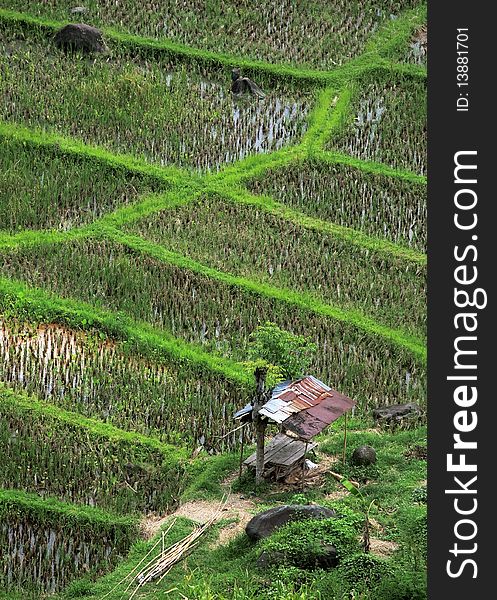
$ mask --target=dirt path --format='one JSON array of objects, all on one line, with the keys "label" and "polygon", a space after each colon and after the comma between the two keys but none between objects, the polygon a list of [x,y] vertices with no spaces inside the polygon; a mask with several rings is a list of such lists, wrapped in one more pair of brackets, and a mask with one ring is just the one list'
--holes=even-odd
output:
[{"label": "dirt path", "polygon": [[[158,533],[163,524],[172,516],[179,517],[185,517],[197,523],[202,524],[208,521],[216,512],[219,506],[219,500],[192,500],[180,506],[174,512],[164,516],[150,515],[144,518],[141,525],[144,536],[149,539]],[[231,493],[228,497],[226,504],[222,512],[221,519],[235,520],[221,529],[219,537],[214,546],[225,544],[241,532],[243,531],[249,520],[253,517],[257,507],[256,503],[252,500],[245,499],[238,494]]]}]

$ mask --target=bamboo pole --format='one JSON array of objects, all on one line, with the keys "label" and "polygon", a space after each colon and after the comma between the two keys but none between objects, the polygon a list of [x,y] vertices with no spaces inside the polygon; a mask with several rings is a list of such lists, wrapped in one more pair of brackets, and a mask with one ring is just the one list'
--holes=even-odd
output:
[{"label": "bamboo pole", "polygon": [[346,411],[344,416],[345,418],[344,434],[343,451],[342,461],[345,466],[346,455],[347,439],[347,413]]},{"label": "bamboo pole", "polygon": [[241,446],[240,451],[239,470],[239,474],[238,476],[240,480],[242,473],[243,461],[244,441],[244,435],[242,430]]},{"label": "bamboo pole", "polygon": [[306,442],[305,445],[303,461],[302,465],[301,484],[301,491],[305,490],[304,489],[305,479],[305,466],[307,450],[308,446],[308,442]]}]

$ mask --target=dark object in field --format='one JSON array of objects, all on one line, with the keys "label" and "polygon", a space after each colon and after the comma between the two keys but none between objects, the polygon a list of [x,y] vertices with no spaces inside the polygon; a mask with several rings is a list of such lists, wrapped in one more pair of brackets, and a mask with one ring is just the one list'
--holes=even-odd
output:
[{"label": "dark object in field", "polygon": [[80,51],[88,53],[95,52],[103,52],[107,51],[107,47],[104,42],[100,30],[85,24],[68,24],[58,31],[54,39],[56,46],[64,50],[73,51]]},{"label": "dark object in field", "polygon": [[424,25],[418,29],[414,34],[412,40],[415,43],[419,44],[422,49],[426,52],[427,50],[427,27],[428,26]]},{"label": "dark object in field", "polygon": [[260,99],[264,98],[265,94],[257,84],[247,77],[242,77],[239,69],[232,69],[232,81],[231,90],[234,95],[240,96],[248,93]]},{"label": "dark object in field", "polygon": [[409,448],[404,454],[405,457],[409,459],[426,460],[427,458],[427,446],[416,445]]},{"label": "dark object in field", "polygon": [[382,408],[374,409],[373,412],[373,416],[374,420],[389,423],[399,422],[406,418],[418,417],[421,412],[420,407],[414,403],[407,403],[409,404],[387,406]]},{"label": "dark object in field", "polygon": [[376,463],[376,452],[374,448],[368,445],[364,445],[355,449],[352,455],[351,460],[354,465],[361,466],[368,466]]},{"label": "dark object in field", "polygon": [[291,521],[304,518],[317,519],[335,518],[336,514],[331,509],[316,505],[283,505],[260,513],[253,517],[246,526],[245,531],[249,538],[255,541],[265,538],[271,535],[275,529],[284,525]]}]

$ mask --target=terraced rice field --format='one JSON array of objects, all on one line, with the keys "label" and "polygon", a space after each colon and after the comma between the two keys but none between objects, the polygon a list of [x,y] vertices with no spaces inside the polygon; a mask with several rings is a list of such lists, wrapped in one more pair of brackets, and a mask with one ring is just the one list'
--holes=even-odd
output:
[{"label": "terraced rice field", "polygon": [[[222,48],[223,53],[271,62],[306,66],[323,69],[331,69],[360,54],[371,35],[387,22],[398,17],[401,12],[420,5],[420,0],[382,0],[378,1],[338,0],[323,3],[318,0],[311,0],[300,5],[290,0],[277,1],[271,0],[261,5],[256,5],[248,0],[228,0],[224,2],[195,0],[186,4],[180,0],[153,1],[142,5],[133,0],[90,0],[84,4],[88,10],[81,15],[83,20],[137,35],[169,40],[192,47],[217,52]],[[76,4],[70,0],[44,0],[40,2],[17,0],[3,0],[2,7],[56,20],[68,20],[75,17],[70,13]]]},{"label": "terraced rice field", "polygon": [[[71,13],[74,2],[0,0],[0,451],[7,462],[0,475],[0,595],[65,600],[66,586],[76,579],[76,591],[94,599],[87,589],[91,581],[120,564],[140,535],[138,520],[172,512],[189,485],[204,477],[202,457],[239,449],[241,441],[253,443],[252,430],[234,431],[233,412],[252,399],[254,386],[249,342],[256,327],[269,321],[316,344],[311,373],[357,401],[356,416],[368,418],[373,407],[414,401],[426,410],[426,101],[426,71],[421,57],[407,55],[413,28],[423,21],[425,8],[417,0],[270,2],[256,8],[251,2],[152,2],[89,0],[84,13]],[[53,31],[74,18],[103,28],[109,52],[93,56],[59,51],[52,42]],[[265,90],[265,99],[235,98],[230,91],[230,70],[238,65]],[[151,598],[145,590],[134,598]]]},{"label": "terraced rice field", "polygon": [[12,233],[26,229],[52,229],[67,230],[87,223],[117,208],[135,202],[142,194],[162,191],[167,184],[138,174],[131,177],[124,171],[72,156],[64,156],[50,148],[37,148],[19,141],[0,137],[2,146],[0,153],[1,184],[0,189],[0,229]]},{"label": "terraced rice field", "polygon": [[400,79],[388,82],[379,82],[368,75],[354,89],[354,99],[347,125],[343,129],[328,145],[329,150],[336,150],[364,160],[373,161],[386,164],[394,168],[407,170],[426,176],[427,139],[426,134],[426,82],[422,80]]},{"label": "terraced rice field", "polygon": [[381,172],[369,172],[345,163],[333,162],[315,159],[293,163],[286,167],[265,170],[264,174],[249,180],[247,185],[254,193],[273,197],[281,203],[306,215],[360,231],[370,236],[386,239],[395,243],[414,248],[422,252],[426,252],[426,184],[413,178],[407,179],[390,176]]},{"label": "terraced rice field", "polygon": [[216,70],[208,71],[193,64],[186,65],[166,59],[145,57],[116,50],[111,58],[105,56],[94,59],[81,58],[75,61],[51,45],[41,36],[25,39],[0,23],[0,65],[3,75],[0,84],[0,119],[72,136],[85,142],[102,146],[114,152],[131,154],[162,165],[174,165],[199,169],[218,169],[222,164],[242,159],[250,154],[270,152],[299,141],[306,128],[306,115],[313,97],[312,91],[304,92],[279,86],[265,87],[267,95],[264,102],[249,102],[232,98],[229,85],[229,72]]}]

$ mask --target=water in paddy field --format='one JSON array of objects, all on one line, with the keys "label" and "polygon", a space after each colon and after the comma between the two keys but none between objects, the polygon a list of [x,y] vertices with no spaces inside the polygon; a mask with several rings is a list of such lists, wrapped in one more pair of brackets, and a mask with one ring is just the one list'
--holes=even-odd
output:
[{"label": "water in paddy field", "polygon": [[88,144],[104,146],[111,151],[139,156],[162,165],[175,165],[202,170],[214,170],[252,154],[273,152],[286,145],[299,142],[307,127],[307,116],[314,99],[312,91],[303,92],[289,85],[272,87],[254,74],[252,78],[264,89],[265,99],[252,97],[234,98],[231,92],[230,70],[207,70],[158,58],[153,61],[127,55],[91,58],[76,58],[34,41],[13,41],[0,31],[0,66],[6,75],[0,82],[0,119],[81,139]]},{"label": "water in paddy field", "polygon": [[34,326],[16,323],[6,324],[0,320],[0,379],[11,386],[69,410],[107,421],[121,428],[159,437],[165,441],[177,442],[179,432],[185,444],[196,444],[201,437],[223,439],[222,447],[231,447],[237,444],[237,437],[233,435],[224,437],[232,428],[231,416],[243,401],[238,392],[216,376],[196,375],[177,370],[174,365],[150,362],[142,358],[121,353],[117,345],[56,325]]},{"label": "water in paddy field", "polygon": [[[306,117],[310,107],[310,100],[288,98],[283,95],[283,91],[268,90],[265,99],[258,99],[249,95],[238,98],[232,95],[228,82],[215,81],[211,78],[201,76],[196,78],[187,78],[187,84],[198,90],[198,97],[200,101],[214,107],[227,107],[227,111],[222,113],[222,117],[202,124],[201,139],[208,139],[213,147],[225,148],[224,152],[210,153],[208,147],[206,153],[202,156],[203,147],[190,139],[183,139],[180,150],[186,154],[193,147],[194,156],[198,147],[199,153],[196,163],[196,168],[218,170],[226,163],[232,163],[243,159],[252,154],[267,153],[275,151],[293,142],[298,142],[307,129]],[[167,86],[171,88],[178,73],[173,71],[166,74],[165,81]],[[163,166],[168,164],[167,160],[160,160]]]}]

